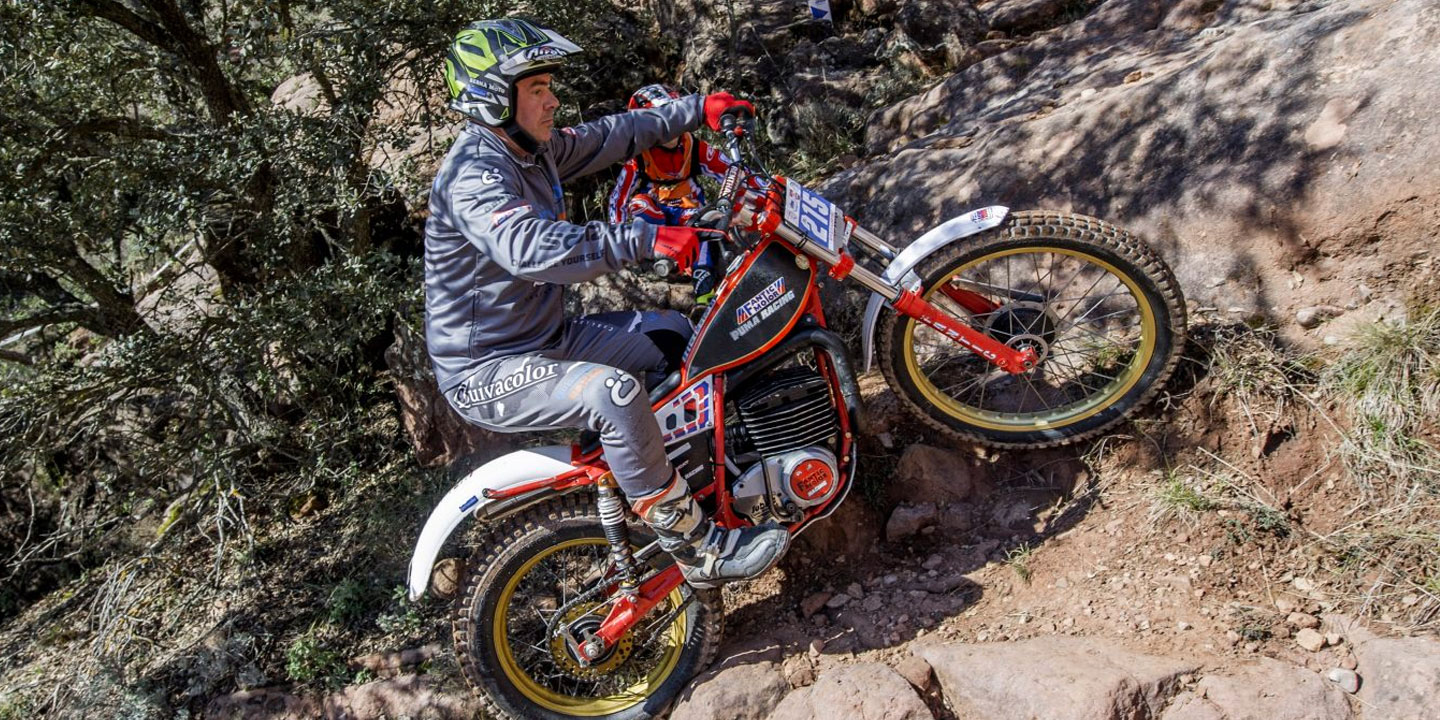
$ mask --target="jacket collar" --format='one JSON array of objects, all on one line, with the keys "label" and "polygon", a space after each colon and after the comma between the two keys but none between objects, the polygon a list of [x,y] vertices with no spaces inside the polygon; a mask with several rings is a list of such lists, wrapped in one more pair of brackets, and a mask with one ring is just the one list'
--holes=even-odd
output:
[{"label": "jacket collar", "polygon": [[478,137],[482,143],[493,149],[501,151],[523,165],[535,165],[539,164],[540,157],[548,152],[549,146],[548,140],[539,144],[537,151],[534,155],[522,151],[501,134],[473,121],[468,121],[462,131]]}]

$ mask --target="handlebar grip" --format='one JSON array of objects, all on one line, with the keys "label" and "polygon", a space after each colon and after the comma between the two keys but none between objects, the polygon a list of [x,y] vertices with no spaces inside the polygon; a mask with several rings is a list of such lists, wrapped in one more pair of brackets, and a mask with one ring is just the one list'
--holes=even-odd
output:
[{"label": "handlebar grip", "polygon": [[675,273],[677,269],[677,264],[673,259],[666,257],[661,257],[654,260],[652,266],[652,272],[661,277],[668,277]]},{"label": "handlebar grip", "polygon": [[722,134],[732,134],[738,127],[748,134],[753,128],[754,114],[742,106],[738,106],[726,110],[720,117],[720,130]]}]

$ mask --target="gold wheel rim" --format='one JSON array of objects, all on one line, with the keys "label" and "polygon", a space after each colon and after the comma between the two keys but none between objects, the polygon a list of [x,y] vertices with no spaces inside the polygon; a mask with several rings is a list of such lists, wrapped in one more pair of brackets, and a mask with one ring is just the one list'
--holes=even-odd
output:
[{"label": "gold wheel rim", "polygon": [[1109,407],[1137,384],[1154,355],[1157,342],[1157,322],[1154,310],[1135,281],[1101,258],[1072,249],[1052,246],[1026,246],[984,255],[954,270],[925,290],[924,296],[927,301],[946,283],[981,263],[1025,253],[1051,253],[1071,257],[1103,269],[1122,284],[1134,299],[1141,321],[1141,336],[1133,358],[1119,378],[1094,396],[1044,413],[1008,413],[988,411],[958,402],[936,386],[920,368],[914,345],[916,322],[913,318],[905,318],[903,352],[907,370],[914,384],[931,404],[966,424],[991,430],[1018,432],[1063,428],[1089,418]]},{"label": "gold wheel rim", "polygon": [[[616,713],[637,705],[655,692],[671,675],[679,662],[688,628],[686,613],[681,613],[661,637],[669,640],[669,646],[652,671],[642,680],[616,693],[600,697],[583,697],[563,694],[542,686],[520,667],[513,654],[507,631],[511,601],[521,580],[541,561],[563,550],[584,545],[606,545],[606,540],[595,538],[577,538],[553,546],[526,561],[510,578],[500,594],[491,630],[491,640],[494,644],[500,667],[506,677],[528,700],[550,711],[580,717],[593,717]],[[672,608],[685,599],[678,587],[667,598]]]}]

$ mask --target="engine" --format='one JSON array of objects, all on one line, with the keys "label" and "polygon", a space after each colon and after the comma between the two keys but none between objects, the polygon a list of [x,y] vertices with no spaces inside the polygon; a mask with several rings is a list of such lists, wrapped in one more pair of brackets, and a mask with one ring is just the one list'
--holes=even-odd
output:
[{"label": "engine", "polygon": [[734,463],[742,469],[731,490],[737,512],[758,523],[772,518],[788,521],[800,518],[805,509],[828,502],[842,486],[835,451],[839,428],[829,385],[823,377],[806,367],[793,367],[773,373],[741,392],[735,406],[739,418],[727,424]]}]

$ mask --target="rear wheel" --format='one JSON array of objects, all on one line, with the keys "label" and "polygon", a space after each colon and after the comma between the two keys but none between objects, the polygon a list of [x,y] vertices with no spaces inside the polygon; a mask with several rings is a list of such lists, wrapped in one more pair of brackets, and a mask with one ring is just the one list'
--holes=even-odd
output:
[{"label": "rear wheel", "polygon": [[916,268],[924,298],[935,306],[1006,345],[1033,349],[1039,361],[1031,371],[1011,376],[922,323],[891,311],[880,330],[880,367],[906,407],[934,427],[952,436],[996,446],[1021,448],[1060,445],[1097,434],[1119,422],[1157,392],[1177,364],[1185,336],[1185,305],[1172,272],[1145,242],[1110,224],[1086,216],[1018,211],[997,228],[940,251]]},{"label": "rear wheel", "polygon": [[[610,572],[609,547],[590,495],[570,495],[504,522],[475,553],[454,625],[456,652],[467,682],[492,705],[488,709],[504,717],[544,720],[579,718],[634,720],[656,717],[713,657],[721,636],[723,613],[718,591],[696,591],[683,584],[645,618],[606,655],[586,666],[581,664],[562,637],[551,637],[546,627],[566,627],[579,634],[597,628],[604,615],[603,596],[575,603],[577,597]],[[644,530],[635,526],[632,536]]]}]

